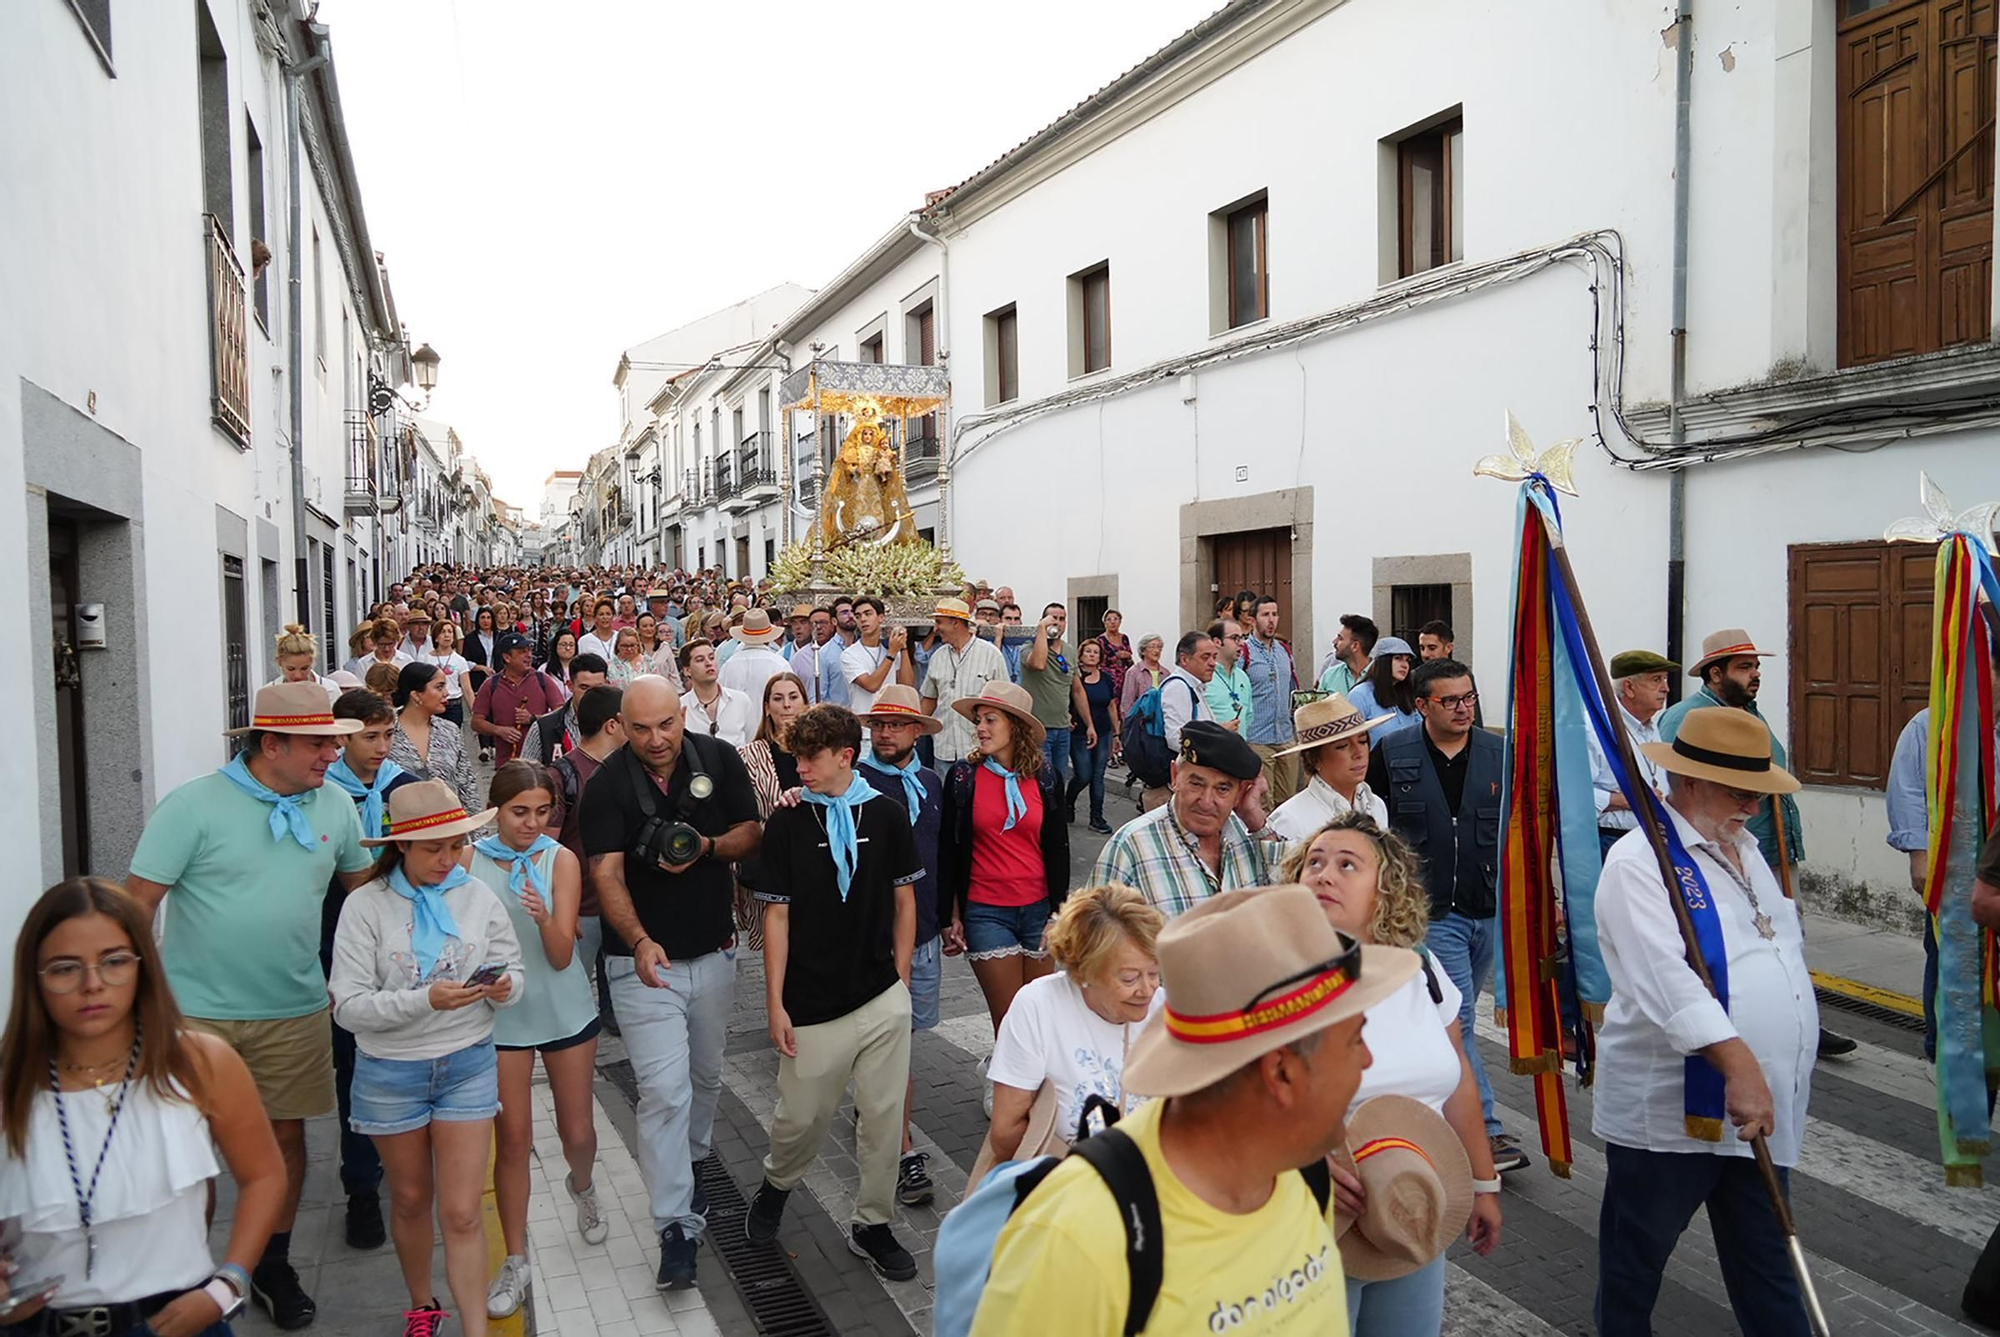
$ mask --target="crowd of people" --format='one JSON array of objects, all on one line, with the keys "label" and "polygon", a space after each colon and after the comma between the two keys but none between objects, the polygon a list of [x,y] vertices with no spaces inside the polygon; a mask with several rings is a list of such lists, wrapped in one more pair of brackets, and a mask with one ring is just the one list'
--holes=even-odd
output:
[{"label": "crowd of people", "polygon": [[[1415,646],[1349,614],[1316,672],[1284,638],[1279,601],[1250,591],[1222,600],[1208,626],[1133,640],[1115,609],[1078,644],[1059,602],[1028,624],[1012,589],[977,584],[898,621],[871,595],[779,607],[770,590],[712,573],[438,568],[417,571],[361,622],[334,672],[317,637],[289,626],[230,764],[166,794],[148,819],[125,884],[79,878],[48,890],[21,931],[1,1075],[0,1217],[18,1218],[1,1322],[53,1337],[220,1332],[250,1302],[291,1330],[317,1315],[289,1257],[312,1119],[338,1112],[345,1239],[362,1250],[393,1242],[408,1292],[405,1337],[434,1337],[447,1314],[432,1274],[433,1225],[444,1239],[446,1294],[470,1337],[521,1307],[531,1284],[527,1220],[534,1062],[548,1079],[577,1237],[603,1242],[591,1090],[600,1035],[618,1034],[637,1080],[636,1139],[664,1290],[692,1286],[709,1210],[697,1168],[710,1154],[739,957],[760,952],[779,1095],[743,1232],[770,1245],[851,1087],[858,1177],[847,1243],[885,1279],[918,1274],[895,1217],[939,1192],[911,1131],[913,1033],[938,1026],[946,957],[967,959],[995,1035],[981,1074],[990,1126],[968,1189],[1009,1195],[976,1260],[936,1255],[942,1332],[948,1286],[970,1284],[972,1333],[1268,1330],[1415,1337],[1441,1329],[1448,1244],[1502,1247],[1501,1179],[1532,1159],[1498,1117],[1472,1021],[1495,960],[1503,748],[1445,623],[1423,625]],[[1707,639],[1689,699],[1664,711],[1671,661],[1643,650],[1613,660],[1621,719],[1719,912],[1731,992],[1717,1004],[1686,964],[1660,872],[1602,753],[1592,755],[1604,865],[1596,918],[1613,992],[1598,1038],[1595,1121],[1610,1163],[1599,1242],[1599,1331],[1644,1334],[1674,1240],[1705,1205],[1738,1317],[1754,1332],[1805,1332],[1801,1298],[1746,1141],[1763,1132],[1781,1172],[1797,1162],[1814,1060],[1854,1048],[1819,1025],[1787,877],[1803,851],[1784,755],[1754,707],[1765,651],[1734,629]],[[1718,1143],[1682,1133],[1682,1066],[1694,1053],[1723,1074],[1728,1122]],[[207,1183],[226,1168],[238,1191],[224,1259],[209,1252]],[[506,1258],[490,1276],[479,1213],[489,1162]],[[1123,760],[1141,812],[1113,829],[1106,780]],[[1087,878],[1072,878],[1071,832],[1080,822],[1106,838]],[[2000,921],[2000,840],[1991,841],[1980,893]],[[1152,1225],[1152,1275],[1131,1268],[1134,1220]]]}]

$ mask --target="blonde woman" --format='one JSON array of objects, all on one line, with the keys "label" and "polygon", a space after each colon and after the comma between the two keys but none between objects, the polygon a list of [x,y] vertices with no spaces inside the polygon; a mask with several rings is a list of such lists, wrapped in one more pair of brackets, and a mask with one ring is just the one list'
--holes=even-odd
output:
[{"label": "blonde woman", "polygon": [[286,624],[283,633],[276,638],[275,659],[279,674],[269,685],[287,682],[316,681],[328,694],[329,702],[337,698],[342,688],[331,679],[317,672],[319,649],[317,639],[300,624]]},{"label": "blonde woman", "polygon": [[993,1111],[989,1138],[996,1161],[1016,1158],[1037,1094],[1046,1082],[1053,1088],[1056,1135],[1072,1141],[1087,1099],[1095,1094],[1127,1113],[1121,1078],[1126,1052],[1142,1026],[1164,1002],[1154,942],[1166,919],[1134,888],[1103,884],[1072,895],[1046,930],[1045,942],[1058,972],[1030,981],[1019,990],[1001,1024],[987,1072],[993,1084]]},{"label": "blonde woman", "polygon": [[612,685],[622,688],[630,683],[632,679],[645,673],[647,666],[643,656],[639,634],[633,626],[617,629],[614,635],[614,656],[607,666],[607,681]]},{"label": "blonde woman", "polygon": [[[1498,1243],[1501,1231],[1500,1184],[1483,1118],[1479,1091],[1461,1040],[1459,991],[1423,948],[1430,904],[1413,851],[1401,838],[1378,827],[1372,819],[1354,810],[1330,822],[1284,862],[1282,881],[1306,885],[1318,899],[1330,925],[1362,942],[1410,948],[1422,955],[1425,966],[1405,987],[1367,1009],[1367,1039],[1374,1058],[1349,1106],[1349,1115],[1370,1097],[1394,1094],[1421,1101],[1442,1115],[1456,1131],[1470,1161],[1475,1181],[1474,1205],[1464,1233],[1476,1252],[1487,1255]],[[1414,1272],[1392,1280],[1364,1282],[1348,1277],[1347,1292],[1351,1332],[1359,1337],[1433,1337],[1441,1330],[1446,1265],[1442,1254]],[[1341,1214],[1358,1217],[1363,1207],[1361,1181],[1338,1165],[1332,1170]]]}]

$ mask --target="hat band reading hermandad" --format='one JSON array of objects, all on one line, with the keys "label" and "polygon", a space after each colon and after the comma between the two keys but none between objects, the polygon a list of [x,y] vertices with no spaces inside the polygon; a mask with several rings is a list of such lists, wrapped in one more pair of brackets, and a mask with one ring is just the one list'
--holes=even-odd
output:
[{"label": "hat band reading hermandad", "polygon": [[255,729],[272,729],[321,725],[330,725],[334,723],[334,716],[329,712],[303,715],[254,715],[251,727]]},{"label": "hat band reading hermandad", "polygon": [[1755,773],[1766,773],[1772,768],[1771,757],[1751,757],[1716,751],[1688,743],[1684,737],[1677,737],[1672,746],[1676,753],[1691,760],[1734,770]]},{"label": "hat band reading hermandad", "polygon": [[1429,1163],[1433,1158],[1419,1145],[1407,1139],[1398,1137],[1385,1137],[1372,1140],[1353,1152],[1352,1156],[1357,1166],[1368,1158],[1386,1151],[1395,1150],[1404,1150],[1413,1152]]},{"label": "hat band reading hermandad", "polygon": [[1191,1044],[1222,1043],[1245,1038],[1286,1025],[1317,1012],[1349,990],[1356,977],[1337,967],[1319,975],[1290,994],[1249,1009],[1205,1016],[1194,1016],[1178,1013],[1170,1004],[1164,1009],[1168,1033]]},{"label": "hat band reading hermandad", "polygon": [[1362,712],[1356,711],[1329,722],[1313,726],[1298,733],[1297,740],[1302,744],[1316,743],[1353,728],[1366,721]]},{"label": "hat band reading hermandad", "polygon": [[392,821],[389,825],[388,835],[395,838],[408,832],[417,831],[467,819],[469,815],[463,807],[430,815],[422,816],[401,821]]}]

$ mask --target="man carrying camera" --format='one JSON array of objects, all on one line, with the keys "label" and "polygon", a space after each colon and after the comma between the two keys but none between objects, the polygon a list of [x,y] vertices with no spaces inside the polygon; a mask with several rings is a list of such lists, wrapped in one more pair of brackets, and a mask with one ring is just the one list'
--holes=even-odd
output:
[{"label": "man carrying camera", "polygon": [[722,1058],[734,978],[732,864],[755,853],[760,839],[759,807],[750,778],[733,746],[705,734],[684,732],[681,700],[664,678],[643,674],[626,687],[619,712],[627,746],[607,757],[585,788],[581,830],[603,914],[606,973],[639,1090],[636,1114],[640,1160],[662,1249],[657,1281],[662,1289],[694,1285],[696,1248],[705,1224],[705,1200],[696,1191],[693,1166],[707,1156],[722,1080]]}]

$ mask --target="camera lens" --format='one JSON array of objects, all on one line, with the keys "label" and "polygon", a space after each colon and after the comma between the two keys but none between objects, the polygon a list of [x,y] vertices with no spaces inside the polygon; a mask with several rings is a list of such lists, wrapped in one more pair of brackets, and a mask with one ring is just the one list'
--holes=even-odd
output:
[{"label": "camera lens", "polygon": [[673,864],[680,865],[692,862],[701,850],[701,836],[694,828],[684,823],[675,823],[666,833],[665,846],[668,859]]}]

